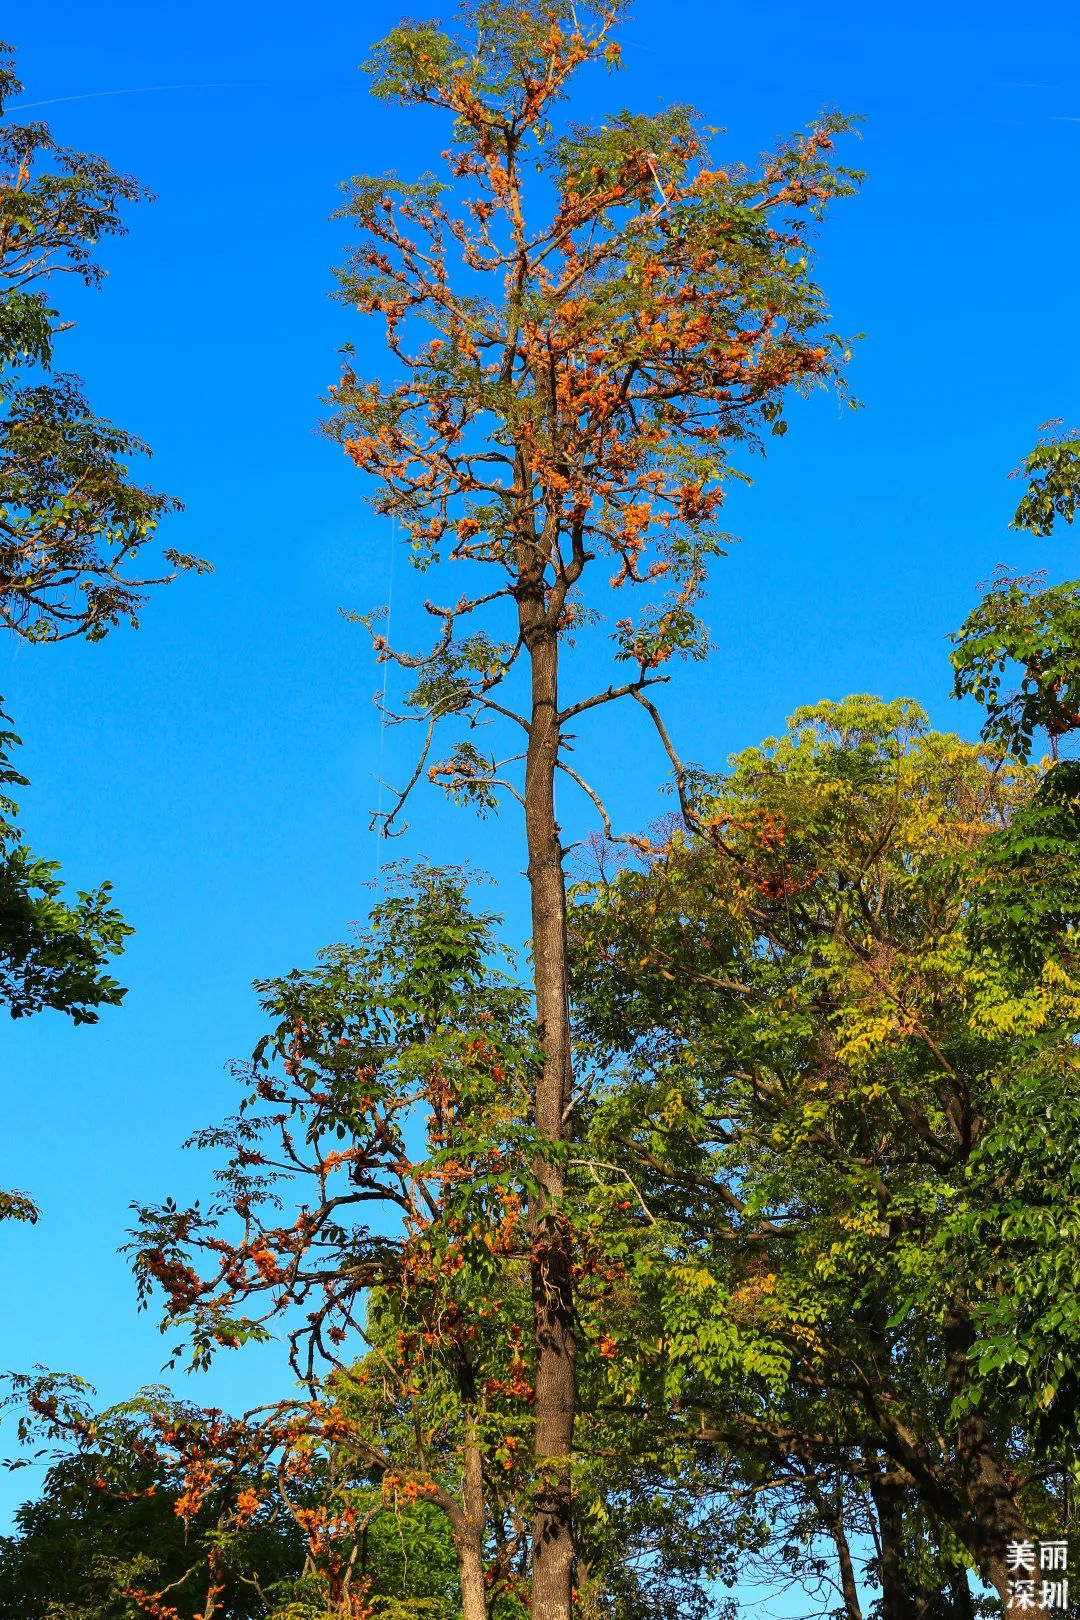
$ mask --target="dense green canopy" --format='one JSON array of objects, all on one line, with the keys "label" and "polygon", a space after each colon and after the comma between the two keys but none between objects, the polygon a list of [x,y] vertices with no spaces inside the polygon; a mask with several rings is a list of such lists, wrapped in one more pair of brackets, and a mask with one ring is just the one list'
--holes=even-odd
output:
[{"label": "dense green canopy", "polygon": [[[914,704],[855,698],[798,711],[785,734],[741,755],[702,795],[695,828],[659,836],[644,859],[579,890],[573,920],[580,1027],[601,1073],[590,1139],[596,1159],[618,1164],[630,1186],[638,1296],[624,1331],[651,1353],[631,1359],[627,1376],[635,1394],[678,1401],[686,1426],[738,1450],[800,1455],[872,1489],[895,1483],[916,1502],[947,1560],[969,1560],[1002,1591],[1005,1541],[1031,1527],[1060,1527],[1062,1480],[1073,1472],[1078,1417],[1072,1382],[1080,1351],[1080,1177],[1073,1152],[1080,1120],[1080,1004],[1073,900],[1080,850],[1062,831],[1076,805],[1046,796],[1037,774],[986,747],[932,732]],[[1036,836],[1055,859],[1030,860]]]}]

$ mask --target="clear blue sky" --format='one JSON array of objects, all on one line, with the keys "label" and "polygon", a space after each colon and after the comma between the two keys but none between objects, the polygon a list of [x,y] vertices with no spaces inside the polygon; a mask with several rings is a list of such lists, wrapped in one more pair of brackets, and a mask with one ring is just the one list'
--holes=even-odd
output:
[{"label": "clear blue sky", "polygon": [[[357,63],[400,14],[399,4],[137,6],[130,0],[92,8],[65,0],[10,19],[26,93],[60,138],[136,173],[159,195],[110,251],[105,291],[72,299],[80,322],[63,351],[101,409],[155,445],[154,480],[186,501],[163,539],[214,560],[214,577],[183,580],[151,603],[139,633],[119,632],[99,647],[1,648],[0,687],[26,740],[24,818],[33,846],[86,885],[108,876],[137,933],[121,965],[128,1001],[88,1031],[49,1015],[3,1028],[5,1117],[0,1184],[30,1189],[46,1210],[37,1229],[0,1228],[6,1306],[0,1365],[78,1369],[111,1400],[158,1376],[164,1343],[135,1306],[120,1243],[130,1200],[204,1192],[207,1170],[179,1142],[234,1103],[224,1060],[248,1052],[260,1029],[249,981],[304,962],[366,910],[376,851],[366,828],[380,741],[370,699],[378,679],[364,635],[337,614],[386,600],[390,535],[363,505],[361,479],[314,431],[340,343],[360,336],[356,318],[327,298],[344,228],[328,223],[340,178],[393,165],[405,176],[437,163],[443,127],[369,101]],[[866,408],[854,416],[820,395],[729,508],[742,544],[717,570],[710,600],[716,656],[681,679],[669,709],[684,750],[710,764],[778,727],[795,704],[856,690],[917,696],[941,725],[973,725],[949,700],[945,640],[998,560],[1067,569],[1065,550],[1022,542],[1005,529],[1015,491],[1005,478],[1048,416],[1077,417],[1080,94],[1074,7],[1068,1],[869,7],[862,1],[641,4],[623,33],[625,73],[595,80],[594,111],[686,99],[727,130],[725,156],[746,159],[829,104],[868,115],[856,160],[869,171],[863,196],[840,207],[821,240],[820,273],[842,332],[865,332],[851,379]],[[413,831],[395,852],[474,860],[503,879],[512,929],[521,932],[521,844],[514,816],[482,828],[432,795],[417,802]],[[621,721],[592,756],[625,822],[650,819],[663,766],[646,733]],[[239,1406],[267,1391],[273,1357],[244,1354],[212,1381],[217,1399]],[[394,617],[406,631],[424,586],[398,561]],[[401,774],[402,743],[387,741],[387,775]],[[25,1473],[3,1487],[8,1503],[31,1485]]]}]

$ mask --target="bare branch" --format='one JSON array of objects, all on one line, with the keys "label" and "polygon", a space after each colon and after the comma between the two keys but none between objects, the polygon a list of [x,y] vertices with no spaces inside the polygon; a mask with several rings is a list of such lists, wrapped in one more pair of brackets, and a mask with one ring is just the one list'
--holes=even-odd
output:
[{"label": "bare branch", "polygon": [[639,687],[631,687],[628,692],[651,716],[666,753],[672,765],[681,809],[685,821],[692,827],[697,827],[697,818],[690,804],[687,781],[687,770],[676,750],[661,716],[654,704],[644,696]]},{"label": "bare branch", "polygon": [[556,760],[557,768],[561,770],[571,778],[593,802],[602,820],[605,838],[609,842],[624,842],[625,839],[614,836],[609,815],[600,797],[590,785],[574,770],[562,760]]},{"label": "bare branch", "polygon": [[[407,799],[420,777],[431,748],[436,723],[439,716],[434,711],[429,715],[426,737],[414,770],[403,790],[392,790],[395,794],[395,802],[390,812],[374,812],[368,825],[371,831],[381,830],[382,837],[392,836],[390,829],[401,811]],[[399,829],[399,833],[393,836],[399,836],[407,830],[407,824]]]},{"label": "bare branch", "polygon": [[637,696],[644,687],[667,682],[671,678],[667,676],[641,676],[637,681],[618,687],[611,687],[560,712],[557,718],[560,725],[582,713],[600,705],[613,701],[625,696]]},{"label": "bare branch", "polygon": [[586,1168],[590,1171],[596,1184],[602,1187],[603,1183],[597,1173],[598,1169],[606,1169],[622,1177],[630,1187],[637,1198],[643,1213],[651,1224],[656,1225],[656,1219],[650,1211],[642,1194],[633,1179],[623,1167],[608,1162],[579,1159],[572,1159],[568,1162],[574,1166]]}]

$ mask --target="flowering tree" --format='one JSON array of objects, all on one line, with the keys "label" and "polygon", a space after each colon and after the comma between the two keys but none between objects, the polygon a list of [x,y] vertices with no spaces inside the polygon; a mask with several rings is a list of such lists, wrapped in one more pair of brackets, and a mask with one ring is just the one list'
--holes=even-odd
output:
[{"label": "flowering tree", "polygon": [[[558,772],[586,793],[612,831],[599,795],[569,760],[573,722],[621,698],[637,703],[671,746],[651,694],[674,655],[703,657],[707,641],[696,611],[723,538],[718,526],[731,449],[783,431],[787,392],[836,380],[848,351],[827,329],[824,299],[811,277],[808,231],[833,198],[850,193],[858,177],[832,163],[833,138],[847,126],[836,116],[785,143],[756,170],[714,165],[706,132],[684,106],[649,116],[620,111],[598,127],[550,121],[574,76],[593,62],[617,66],[620,2],[468,5],[456,35],[429,24],[403,24],[376,48],[371,64],[375,94],[407,106],[436,108],[453,122],[445,180],[354,179],[343,211],[361,237],[340,277],[342,298],[362,313],[382,317],[395,381],[364,378],[350,354],[339,384],[331,429],[357,466],[377,483],[376,508],[397,518],[419,567],[458,565],[462,582],[447,604],[426,603],[439,628],[433,647],[418,655],[389,647],[375,615],[368,617],[379,654],[416,674],[405,707],[424,735],[414,776],[381,819],[391,832],[411,787],[425,774],[485,810],[506,790],[523,805],[531,905],[535,1008],[540,1054],[527,1105],[537,1140],[527,1212],[535,1350],[532,1611],[537,1620],[566,1620],[573,1582],[572,1482],[577,1344],[571,1230],[565,1211],[567,1149],[575,1108],[567,986],[563,847],[554,798]],[[594,619],[612,592],[641,598],[616,621],[613,654],[624,672],[567,701],[560,680],[564,646]],[[505,754],[477,747],[474,728],[489,721],[506,723],[515,739]],[[432,755],[437,728],[452,717],[462,727],[444,758]]]},{"label": "flowering tree", "polygon": [[[707,637],[697,614],[711,562],[724,547],[719,521],[732,449],[782,432],[789,391],[837,381],[848,351],[827,329],[825,302],[810,273],[809,229],[857,178],[830,157],[844,120],[831,117],[750,169],[715,167],[705,132],[685,107],[555,132],[550,119],[578,69],[619,59],[612,35],[620,4],[472,5],[457,37],[428,25],[402,25],[375,50],[375,94],[452,116],[447,181],[354,180],[344,211],[361,235],[340,282],[345,301],[384,320],[395,382],[364,380],[351,353],[336,391],[331,431],[376,485],[376,507],[397,519],[419,567],[462,576],[449,606],[429,602],[436,643],[418,654],[391,648],[370,615],[378,652],[416,675],[405,706],[424,734],[414,775],[382,818],[389,833],[423,773],[485,811],[506,791],[523,806],[532,920],[531,993],[494,972],[490,922],[470,916],[453,882],[429,872],[374,913],[368,935],[309,970],[262,986],[273,1031],[256,1052],[240,1114],[199,1140],[225,1153],[221,1198],[211,1207],[142,1209],[134,1255],[144,1288],[165,1290],[167,1324],[186,1328],[197,1365],[222,1348],[283,1331],[306,1396],[234,1431],[208,1419],[212,1443],[184,1445],[192,1501],[252,1446],[283,1468],[314,1451],[342,1468],[307,1526],[335,1614],[366,1615],[367,1595],[353,1576],[360,1491],[376,1483],[382,1507],[417,1501],[439,1510],[453,1534],[464,1620],[564,1620],[589,1611],[602,1576],[625,1556],[606,1474],[649,1452],[639,1415],[605,1399],[621,1346],[607,1324],[626,1264],[604,1230],[609,1195],[573,1148],[588,1080],[573,1073],[569,1022],[564,847],[554,802],[557,772],[586,794],[612,832],[601,798],[568,758],[577,720],[621,699],[638,705],[676,760],[654,693],[674,656],[704,657]],[[633,598],[614,626],[616,671],[567,700],[560,677],[564,650],[610,603]],[[490,720],[511,730],[510,757],[478,748],[474,728]],[[643,1529],[649,1508],[620,1479],[625,1527]],[[461,725],[444,758],[432,752],[441,722]]]},{"label": "flowering tree", "polygon": [[536,1055],[525,992],[496,968],[493,918],[473,915],[452,875],[422,868],[377,908],[358,943],[328,950],[319,966],[261,986],[272,1029],[239,1075],[247,1090],[239,1115],[224,1126],[199,1134],[199,1145],[225,1153],[219,1200],[185,1210],[170,1202],[142,1209],[133,1249],[141,1288],[165,1291],[167,1326],[187,1329],[195,1366],[205,1365],[218,1349],[283,1332],[306,1395],[255,1416],[235,1432],[188,1449],[187,1465],[195,1494],[235,1468],[236,1438],[275,1459],[286,1480],[311,1478],[314,1457],[321,1457],[325,1491],[304,1504],[311,1559],[341,1615],[367,1616],[363,1582],[345,1580],[357,1561],[360,1533],[378,1513],[427,1505],[447,1522],[456,1552],[464,1620],[482,1620],[492,1599],[512,1598],[521,1580],[525,1543],[515,1501],[529,1428],[530,1376],[522,1346],[528,1321],[528,1238],[523,1224],[522,1189],[536,1147],[524,1104]]},{"label": "flowering tree", "polygon": [[[209,1570],[223,1610],[236,1620],[265,1617],[269,1594],[295,1589],[302,1576],[302,1536],[272,1475],[267,1479],[260,1452],[234,1447],[233,1468],[219,1469],[196,1501],[181,1454],[227,1431],[220,1414],[203,1414],[157,1389],[104,1412],[95,1413],[79,1381],[46,1376],[16,1381],[15,1398],[27,1401],[24,1430],[47,1445],[60,1440],[62,1448],[48,1471],[40,1497],[17,1510],[13,1534],[0,1538],[0,1617],[16,1620],[45,1615],[93,1620],[122,1620],[154,1609],[169,1620],[197,1620],[207,1609],[198,1578]],[[162,1596],[152,1603],[144,1601],[155,1587]]]},{"label": "flowering tree", "polygon": [[[542,1481],[532,1463],[537,1352],[532,1335],[531,1266],[535,1244],[526,1221],[539,1145],[528,1105],[539,1061],[528,994],[496,969],[495,918],[472,912],[453,874],[420,867],[374,910],[357,943],[331,948],[316,966],[261,986],[271,1026],[250,1064],[236,1066],[245,1094],[237,1117],[197,1137],[200,1146],[223,1157],[217,1197],[184,1209],[171,1201],[142,1208],[132,1248],[142,1291],[165,1295],[164,1331],[180,1333],[199,1368],[220,1351],[273,1335],[287,1341],[302,1393],[230,1423],[215,1412],[150,1415],[147,1445],[176,1485],[178,1508],[227,1539],[280,1502],[297,1507],[306,1547],[307,1583],[288,1620],[383,1616],[364,1551],[395,1522],[456,1560],[453,1612],[468,1620],[522,1620],[529,1613],[530,1513]],[[715,1516],[701,1513],[702,1472],[685,1444],[659,1454],[649,1425],[611,1380],[626,1347],[613,1332],[614,1305],[628,1281],[625,1215],[584,1163],[571,1161],[578,1390],[576,1586],[579,1615],[645,1620],[662,1600],[690,1616],[702,1608],[703,1569],[728,1568],[748,1529],[718,1537]],[[222,1570],[201,1543],[188,1577],[209,1620]],[[165,1615],[169,1594],[143,1582],[141,1613]],[[56,1391],[33,1388],[39,1411]],[[402,1595],[394,1620],[414,1614]],[[697,1515],[692,1556],[686,1529]]]},{"label": "flowering tree", "polygon": [[221,1620],[320,1620],[329,1613],[399,1620],[453,1614],[457,1607],[454,1551],[440,1514],[430,1502],[402,1495],[391,1512],[378,1482],[359,1474],[339,1444],[343,1415],[333,1402],[286,1401],[239,1419],[172,1398],[156,1387],[103,1412],[94,1412],[86,1387],[77,1379],[37,1375],[16,1380],[10,1399],[24,1407],[23,1434],[57,1447],[42,1496],[17,1512],[17,1535],[0,1539],[0,1615],[6,1620],[46,1614],[92,1620]]}]

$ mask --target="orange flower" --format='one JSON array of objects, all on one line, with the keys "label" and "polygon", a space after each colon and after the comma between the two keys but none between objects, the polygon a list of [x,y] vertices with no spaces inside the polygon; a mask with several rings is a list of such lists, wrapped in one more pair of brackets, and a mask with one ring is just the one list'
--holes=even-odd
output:
[{"label": "orange flower", "polygon": [[260,1499],[256,1493],[249,1488],[245,1488],[238,1495],[236,1503],[236,1517],[239,1524],[246,1524],[254,1517],[260,1505]]}]

